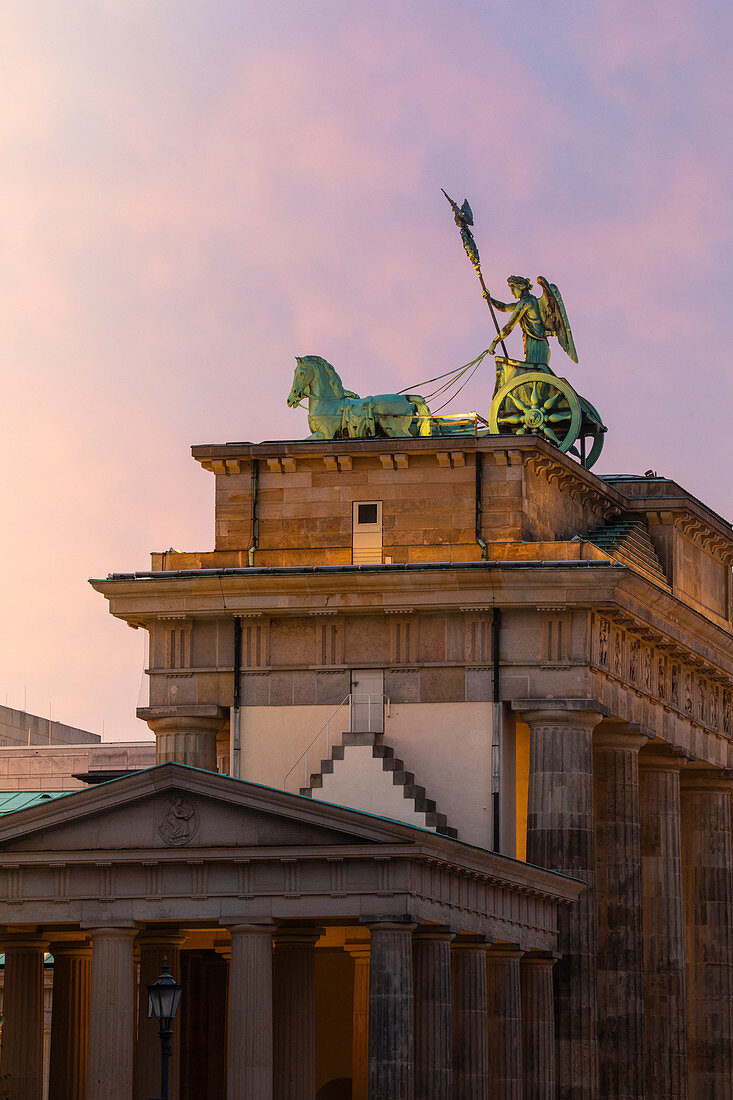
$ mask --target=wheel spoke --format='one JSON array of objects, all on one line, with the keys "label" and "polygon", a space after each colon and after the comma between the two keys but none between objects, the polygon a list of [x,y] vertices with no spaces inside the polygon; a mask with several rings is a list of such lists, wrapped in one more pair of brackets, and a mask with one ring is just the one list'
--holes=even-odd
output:
[{"label": "wheel spoke", "polygon": [[545,436],[560,446],[561,442],[553,430],[547,425],[545,425],[543,430]]},{"label": "wheel spoke", "polygon": [[544,404],[544,409],[549,410],[554,407],[559,399],[563,396],[561,391],[557,390]]},{"label": "wheel spoke", "polygon": [[509,392],[507,395],[515,405],[518,410],[522,412],[528,411],[528,406],[518,397],[512,392]]},{"label": "wheel spoke", "polygon": [[572,418],[572,414],[570,410],[557,413],[552,413],[546,417],[547,422],[556,423],[563,421],[569,420]]},{"label": "wheel spoke", "polygon": [[505,416],[501,416],[497,418],[497,423],[502,424],[521,424],[523,421],[523,417],[519,415],[507,415]]},{"label": "wheel spoke", "polygon": [[532,407],[538,407],[537,384],[538,386],[536,379],[533,383],[532,391],[530,398],[530,403]]}]

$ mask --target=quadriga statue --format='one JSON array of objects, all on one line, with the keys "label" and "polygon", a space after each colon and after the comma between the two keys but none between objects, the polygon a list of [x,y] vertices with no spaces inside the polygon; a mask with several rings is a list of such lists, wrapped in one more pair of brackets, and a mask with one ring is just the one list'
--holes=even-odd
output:
[{"label": "quadriga statue", "polygon": [[384,394],[361,398],[357,394],[344,389],[340,378],[333,366],[320,356],[311,355],[297,358],[292,387],[287,399],[288,407],[298,406],[304,398],[308,397],[308,421],[311,432],[310,440],[326,440],[344,438],[430,436],[432,432],[430,411],[424,399],[418,395]]}]

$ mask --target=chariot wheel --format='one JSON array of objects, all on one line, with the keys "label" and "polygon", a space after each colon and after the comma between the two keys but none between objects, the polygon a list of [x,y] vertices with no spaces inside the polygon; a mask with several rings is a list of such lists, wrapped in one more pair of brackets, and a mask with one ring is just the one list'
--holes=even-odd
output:
[{"label": "chariot wheel", "polygon": [[500,388],[493,399],[489,413],[490,434],[537,435],[556,445],[561,452],[567,452],[577,440],[581,425],[582,413],[578,396],[566,380],[544,372],[530,372],[518,375]]}]

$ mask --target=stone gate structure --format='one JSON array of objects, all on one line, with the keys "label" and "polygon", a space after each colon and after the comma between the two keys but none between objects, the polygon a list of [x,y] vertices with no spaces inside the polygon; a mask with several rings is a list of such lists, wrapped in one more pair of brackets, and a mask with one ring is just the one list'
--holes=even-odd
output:
[{"label": "stone gate structure", "polygon": [[7,960],[2,1064],[23,1100],[39,1100],[38,1044],[42,953],[49,947],[55,961],[50,1097],[139,1100],[153,1095],[157,1037],[144,1012],[144,989],[166,952],[186,984],[176,1039],[175,1096],[187,1098],[446,1100],[477,1098],[726,1098],[733,1094],[733,951],[731,525],[663,476],[595,476],[542,441],[523,436],[195,446],[194,456],[215,478],[215,550],[153,555],[152,569],[93,581],[116,617],[150,634],[149,701],[138,713],[156,734],[158,767],[10,815],[0,823],[0,921]]}]

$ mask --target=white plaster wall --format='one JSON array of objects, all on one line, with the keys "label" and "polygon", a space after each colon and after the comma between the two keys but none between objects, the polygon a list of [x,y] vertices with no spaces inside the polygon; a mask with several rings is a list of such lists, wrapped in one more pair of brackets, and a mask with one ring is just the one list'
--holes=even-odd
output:
[{"label": "white plaster wall", "polygon": [[[427,797],[436,800],[438,812],[446,814],[449,825],[457,829],[462,841],[490,848],[492,835],[491,782],[491,751],[493,704],[486,702],[392,704],[385,725],[385,740],[405,762],[406,768],[414,773],[416,783],[425,786]],[[241,778],[278,788],[282,787],[285,774],[336,709],[331,705],[243,707],[241,713]],[[321,736],[309,757],[308,772],[318,772],[321,759],[326,757],[325,736]],[[340,745],[341,734],[348,726],[348,709],[343,707],[331,729],[332,741]],[[287,789],[297,792],[305,783],[302,765],[288,783]],[[384,811],[360,802],[358,807],[377,814]],[[356,802],[334,797],[333,801],[356,806]]]},{"label": "white plaster wall", "polygon": [[[281,789],[285,775],[306,747],[317,735],[337,708],[332,704],[325,705],[279,706],[251,706],[242,708],[240,714],[240,778]],[[325,734],[323,732],[309,755],[308,768],[310,773],[319,771],[321,759],[327,757]],[[350,727],[348,707],[342,707],[330,731],[337,744],[341,744],[341,734]],[[302,764],[288,782],[287,789],[296,793],[305,783]]]},{"label": "white plaster wall", "polygon": [[373,758],[371,746],[346,746],[343,760],[334,760],[334,772],[323,774],[323,788],[314,788],[312,799],[349,807],[426,828],[426,815],[414,810],[414,800],[403,797],[404,786],[393,784],[392,773],[383,769],[381,759]]},{"label": "white plaster wall", "polygon": [[492,838],[491,759],[493,704],[489,702],[454,702],[392,704],[385,725],[385,744],[390,745],[405,762],[406,768],[415,774],[415,782],[424,786],[428,797],[436,801],[438,810],[447,816],[448,824],[458,830],[460,840],[483,847],[490,847]]}]

